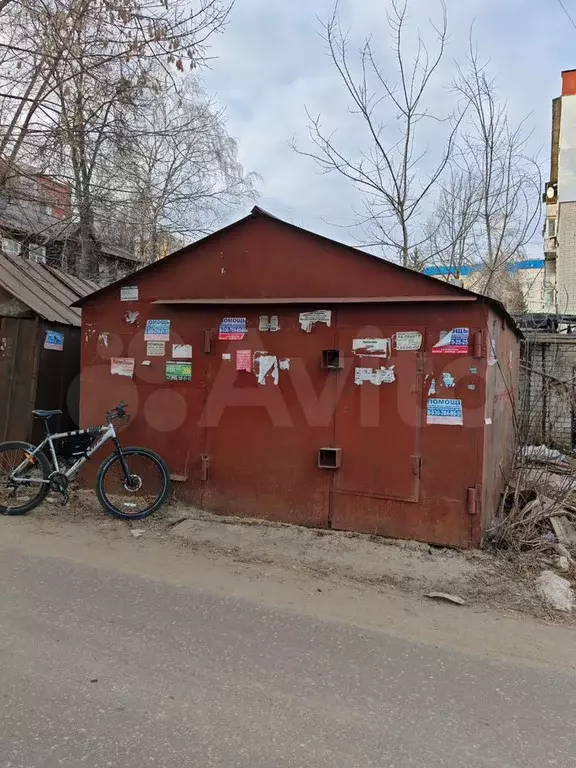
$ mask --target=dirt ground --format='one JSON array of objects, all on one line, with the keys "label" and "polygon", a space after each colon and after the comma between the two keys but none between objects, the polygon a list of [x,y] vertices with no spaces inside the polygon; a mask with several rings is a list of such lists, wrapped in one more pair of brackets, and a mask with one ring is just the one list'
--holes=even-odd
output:
[{"label": "dirt ground", "polygon": [[[531,560],[511,560],[481,552],[459,552],[412,542],[390,542],[378,537],[310,529],[216,516],[191,508],[170,504],[148,520],[125,523],[103,513],[91,493],[80,493],[67,508],[48,503],[24,517],[0,517],[0,546],[18,547],[29,553],[84,562],[103,568],[119,570],[227,596],[241,597],[265,605],[367,627],[379,627],[393,634],[431,644],[448,645],[475,654],[576,669],[575,618],[553,613],[542,605],[533,585],[540,570]],[[425,598],[430,591],[447,592],[465,599],[466,605],[458,606]]]},{"label": "dirt ground", "polygon": [[218,558],[224,557],[236,563],[270,565],[315,576],[326,576],[337,582],[389,587],[405,593],[423,596],[431,592],[447,593],[462,598],[467,604],[523,613],[545,620],[576,626],[576,617],[567,617],[552,611],[543,604],[535,589],[535,580],[543,568],[552,566],[553,561],[543,562],[530,557],[518,558],[475,550],[463,551],[431,546],[420,542],[388,540],[379,536],[313,529],[258,520],[214,515],[196,508],[171,503],[147,520],[128,523],[111,517],[104,513],[91,491],[77,491],[70,505],[64,508],[57,503],[47,503],[26,518],[41,530],[52,532],[53,524],[86,524],[105,539],[130,535],[138,540],[151,540]]}]

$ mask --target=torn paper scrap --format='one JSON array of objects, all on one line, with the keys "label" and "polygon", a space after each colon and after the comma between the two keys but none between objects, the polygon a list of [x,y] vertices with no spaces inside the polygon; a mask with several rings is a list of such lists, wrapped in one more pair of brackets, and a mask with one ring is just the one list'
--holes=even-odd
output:
[{"label": "torn paper scrap", "polygon": [[427,424],[450,425],[463,425],[463,414],[462,401],[458,399],[446,399],[432,398],[427,400]]},{"label": "torn paper scrap", "polygon": [[275,385],[277,385],[279,380],[279,369],[277,357],[269,355],[263,355],[256,358],[255,361],[256,371],[258,384],[265,385],[267,376],[270,375],[273,380]]},{"label": "torn paper scrap", "polygon": [[289,370],[290,368],[290,358],[286,358],[284,359],[280,359],[279,364],[280,371],[281,370]]},{"label": "torn paper scrap", "polygon": [[387,368],[383,366],[377,369],[369,368],[355,368],[355,378],[354,380],[356,385],[361,385],[365,382],[379,386],[383,383],[391,383],[395,381],[395,366],[391,366]]},{"label": "torn paper scrap", "polygon": [[436,393],[436,380],[433,378],[430,385],[428,392],[429,396],[437,394]]},{"label": "torn paper scrap", "polygon": [[108,347],[109,338],[109,334],[107,333],[100,333],[98,337],[98,341],[105,347]]},{"label": "torn paper scrap", "polygon": [[301,327],[305,332],[310,333],[314,325],[318,323],[322,323],[329,327],[331,324],[331,310],[316,310],[309,312],[303,312],[299,313],[299,322]]},{"label": "torn paper scrap", "polygon": [[252,354],[251,350],[236,350],[236,370],[241,371],[252,372]]},{"label": "torn paper scrap", "polygon": [[360,338],[356,339],[353,339],[352,348],[355,355],[362,357],[386,358],[390,357],[391,345],[391,340],[388,338]]},{"label": "torn paper scrap", "polygon": [[269,318],[267,315],[260,315],[259,318],[259,331],[264,332],[264,331],[268,331],[270,329],[270,325]]},{"label": "torn paper scrap", "polygon": [[279,317],[274,315],[270,317],[270,319],[269,328],[270,332],[276,332],[280,330]]},{"label": "torn paper scrap", "polygon": [[125,376],[131,378],[133,377],[134,369],[134,358],[112,357],[110,361],[111,365],[111,374],[116,375]]},{"label": "torn paper scrap", "polygon": [[443,384],[445,388],[451,388],[455,387],[455,379],[453,375],[449,373],[446,372],[442,374],[443,380]]},{"label": "torn paper scrap", "polygon": [[192,359],[192,345],[188,344],[172,344],[172,359]]},{"label": "torn paper scrap", "polygon": [[393,339],[394,348],[400,351],[417,351],[421,348],[422,340],[422,333],[417,331],[403,331],[394,334]]},{"label": "torn paper scrap", "polygon": [[490,351],[488,359],[488,365],[491,366],[495,365],[498,361],[497,360],[497,353],[496,340],[494,337],[490,337]]},{"label": "torn paper scrap", "polygon": [[130,311],[130,310],[126,312],[124,317],[127,324],[134,324],[137,322],[140,313],[137,311]]},{"label": "torn paper scrap", "polygon": [[467,354],[469,343],[469,328],[455,328],[449,331],[441,333],[439,341],[432,347],[432,353],[457,354]]}]

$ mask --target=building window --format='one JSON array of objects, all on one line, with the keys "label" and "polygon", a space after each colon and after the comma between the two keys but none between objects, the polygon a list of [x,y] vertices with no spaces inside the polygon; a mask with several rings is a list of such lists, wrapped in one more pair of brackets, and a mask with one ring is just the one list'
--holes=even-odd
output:
[{"label": "building window", "polygon": [[21,251],[21,243],[13,238],[1,237],[1,243],[2,251],[11,256],[18,256]]},{"label": "building window", "polygon": [[28,257],[30,261],[34,261],[38,263],[45,264],[46,262],[46,246],[34,243],[29,243],[28,248]]},{"label": "building window", "polygon": [[547,219],[547,235],[551,238],[556,237],[556,219],[555,217],[551,217]]}]

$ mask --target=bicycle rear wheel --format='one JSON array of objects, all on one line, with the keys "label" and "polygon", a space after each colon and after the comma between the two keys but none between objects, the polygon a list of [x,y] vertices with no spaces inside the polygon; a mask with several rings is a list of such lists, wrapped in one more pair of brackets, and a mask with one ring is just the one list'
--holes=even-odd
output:
[{"label": "bicycle rear wheel", "polygon": [[122,454],[129,471],[129,478],[126,477],[122,463],[118,454],[113,454],[105,460],[99,470],[96,482],[96,492],[99,501],[106,511],[115,516],[127,520],[136,520],[148,517],[164,503],[170,493],[170,475],[167,465],[159,455],[150,450],[136,447],[122,448]]},{"label": "bicycle rear wheel", "polygon": [[[25,442],[13,441],[0,444],[0,514],[15,515],[23,515],[41,504],[49,490],[49,484],[40,482],[48,479],[51,471],[49,462],[41,451],[31,458],[31,454],[36,447]],[[16,478],[11,477],[12,473],[23,463],[27,464],[18,474]]]}]

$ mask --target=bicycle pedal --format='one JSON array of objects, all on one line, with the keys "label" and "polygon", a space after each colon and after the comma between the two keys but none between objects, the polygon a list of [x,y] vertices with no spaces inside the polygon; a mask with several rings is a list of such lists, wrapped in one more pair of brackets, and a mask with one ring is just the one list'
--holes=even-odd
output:
[{"label": "bicycle pedal", "polygon": [[63,494],[62,492],[62,497],[61,506],[66,506],[69,502],[70,498],[68,493],[64,492]]}]

